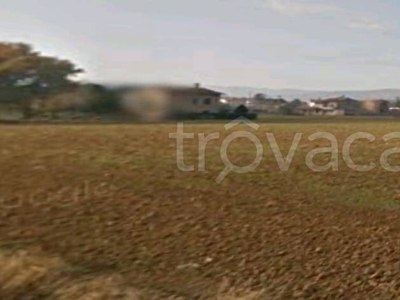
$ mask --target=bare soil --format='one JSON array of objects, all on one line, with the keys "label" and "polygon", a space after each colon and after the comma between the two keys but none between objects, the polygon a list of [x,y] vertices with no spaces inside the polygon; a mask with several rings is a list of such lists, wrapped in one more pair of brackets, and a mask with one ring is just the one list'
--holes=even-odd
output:
[{"label": "bare soil", "polygon": [[[176,168],[175,142],[167,136],[176,130],[175,125],[73,125],[1,126],[0,131],[0,195],[1,199],[0,222],[0,251],[13,254],[28,249],[35,249],[47,257],[57,257],[70,267],[62,268],[65,278],[118,278],[118,286],[146,291],[160,299],[175,297],[183,299],[208,299],[217,295],[222,282],[241,290],[261,292],[264,299],[398,299],[400,295],[400,199],[398,174],[384,171],[379,167],[367,173],[352,172],[341,159],[339,172],[314,173],[305,166],[304,160],[308,150],[323,146],[324,142],[311,143],[306,139],[309,134],[322,130],[336,134],[341,145],[348,135],[361,130],[377,135],[377,142],[358,141],[353,147],[354,157],[365,163],[372,160],[378,163],[380,154],[390,145],[379,141],[382,135],[398,129],[398,123],[365,121],[354,124],[265,124],[257,134],[263,142],[265,153],[262,165],[255,171],[248,174],[232,174],[220,185],[214,181],[224,166],[219,156],[219,148],[226,133],[223,124],[187,125],[186,132],[202,133],[221,132],[221,140],[210,142],[207,152],[207,172],[181,172]],[[303,132],[304,136],[289,172],[279,171],[265,137],[265,132],[274,132],[284,154],[289,150],[295,132]],[[254,145],[242,140],[231,143],[230,160],[246,165],[254,159]],[[197,164],[197,139],[185,141],[185,164]],[[1,299],[11,299],[0,286]],[[392,162],[399,161],[395,154]]]}]

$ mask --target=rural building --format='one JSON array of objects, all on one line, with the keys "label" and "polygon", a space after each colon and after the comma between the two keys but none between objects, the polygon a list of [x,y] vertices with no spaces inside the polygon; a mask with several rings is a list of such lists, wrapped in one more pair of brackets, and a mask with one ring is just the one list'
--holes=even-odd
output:
[{"label": "rural building", "polygon": [[311,106],[313,111],[312,114],[325,115],[356,115],[360,114],[361,109],[361,105],[359,101],[344,96],[336,98],[325,99],[311,100]]},{"label": "rural building", "polygon": [[212,118],[215,114],[219,113],[223,106],[220,98],[223,93],[202,87],[198,84],[192,87],[178,86],[145,86],[125,87],[119,91],[122,107],[125,112],[133,113],[142,119],[153,120],[157,120],[177,118]]},{"label": "rural building", "polygon": [[282,113],[282,108],[288,103],[285,99],[281,98],[256,98],[258,99],[254,99],[254,108],[253,106],[254,111],[258,113],[271,114],[277,114]]},{"label": "rural building", "polygon": [[362,113],[364,114],[375,115],[384,115],[389,114],[391,105],[391,102],[386,100],[378,99],[376,100],[366,100],[361,102]]}]

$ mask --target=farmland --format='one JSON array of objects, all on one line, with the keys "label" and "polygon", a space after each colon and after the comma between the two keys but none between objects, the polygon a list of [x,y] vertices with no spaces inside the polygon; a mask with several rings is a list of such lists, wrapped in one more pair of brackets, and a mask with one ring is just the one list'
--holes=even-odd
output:
[{"label": "farmland", "polygon": [[[381,137],[400,130],[399,121],[366,119],[354,121],[344,120],[338,121],[330,120],[301,123],[291,120],[262,123],[257,130],[243,124],[227,130],[222,123],[189,123],[184,126],[185,133],[194,133],[194,138],[184,140],[184,163],[195,167],[195,171],[183,172],[177,168],[176,141],[168,136],[177,131],[176,124],[0,125],[0,255],[0,260],[39,257],[34,264],[55,266],[52,276],[79,284],[99,281],[94,289],[106,288],[111,280],[117,289],[134,289],[154,299],[178,298],[182,299],[213,298],[223,286],[241,291],[262,293],[262,299],[337,299],[398,299],[400,288],[400,182],[398,173],[387,171],[379,165],[381,154],[400,143],[398,139],[385,142]],[[367,172],[357,172],[348,167],[340,154],[337,171],[313,172],[305,163],[307,154],[314,149],[329,146],[327,140],[308,141],[309,136],[320,131],[332,133],[339,142],[339,153],[347,137],[358,132],[368,132],[376,137],[376,141],[358,140],[352,144],[351,152],[354,162],[361,164],[375,163],[377,167]],[[215,180],[225,167],[220,155],[220,149],[225,137],[238,130],[250,132],[259,138],[264,150],[262,163],[251,172],[243,174],[230,173],[220,184]],[[1,283],[10,279],[0,277],[0,298],[9,299],[17,293],[45,298],[64,289],[43,274],[36,284],[15,285]],[[252,164],[256,153],[254,144],[245,138],[233,140],[228,149],[228,158],[238,166]],[[283,156],[287,155],[296,133],[303,133],[289,169],[281,172],[265,133],[274,134]],[[205,171],[198,171],[199,134],[210,134],[218,131],[220,137],[207,143]],[[314,157],[316,165],[325,165],[332,154],[320,154]],[[400,154],[392,154],[389,160],[392,165],[399,164]]]}]

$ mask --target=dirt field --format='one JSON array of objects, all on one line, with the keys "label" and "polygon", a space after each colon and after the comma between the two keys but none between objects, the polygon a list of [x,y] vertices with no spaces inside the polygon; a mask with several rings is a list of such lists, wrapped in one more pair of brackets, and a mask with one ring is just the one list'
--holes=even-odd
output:
[{"label": "dirt field", "polygon": [[[5,263],[0,264],[0,299],[115,299],[136,299],[131,290],[140,291],[143,299],[200,299],[221,298],[221,288],[252,292],[243,299],[377,299],[398,299],[400,295],[400,173],[387,172],[379,164],[380,155],[386,150],[400,144],[399,138],[385,143],[381,136],[400,130],[400,122],[364,120],[335,122],[328,121],[303,124],[294,121],[262,124],[258,131],[250,129],[262,142],[264,150],[263,162],[251,173],[230,175],[219,185],[215,180],[225,166],[220,157],[220,148],[224,138],[236,130],[250,130],[244,124],[226,131],[223,124],[185,124],[184,131],[195,133],[195,138],[184,142],[184,156],[186,165],[198,165],[198,133],[220,132],[220,138],[210,142],[207,148],[206,172],[182,172],[178,170],[176,160],[176,141],[169,138],[169,133],[177,132],[175,124],[132,125],[0,125],[0,246],[1,260],[17,260],[22,255],[42,258],[27,260],[34,270],[42,270],[49,260],[52,264],[51,279],[44,272],[34,284]],[[376,136],[376,142],[361,140],[354,142],[351,151],[354,162],[364,164],[373,161],[378,166],[369,172],[357,172],[350,169],[339,154],[339,171],[312,172],[305,163],[307,153],[314,149],[329,146],[325,140],[308,141],[307,137],[318,131],[326,131],[337,137],[340,147],[348,136],[359,131],[368,132]],[[284,156],[289,152],[295,133],[304,133],[288,172],[280,171],[265,134],[273,132]],[[243,137],[232,142],[228,150],[230,161],[245,167],[255,158],[255,146]],[[124,294],[114,293],[80,298],[70,292],[86,290],[80,286],[87,281],[96,292],[110,285]],[[315,162],[322,165],[329,160],[331,154],[321,154],[315,157]],[[389,157],[393,165],[400,165],[400,153]],[[63,294],[65,282],[75,283]],[[23,273],[30,268],[17,265],[16,269]]]}]

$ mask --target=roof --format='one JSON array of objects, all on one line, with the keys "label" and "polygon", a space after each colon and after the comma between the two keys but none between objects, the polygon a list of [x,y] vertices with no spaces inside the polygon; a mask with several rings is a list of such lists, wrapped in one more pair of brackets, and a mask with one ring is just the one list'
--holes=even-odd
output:
[{"label": "roof", "polygon": [[224,94],[221,92],[202,87],[196,86],[187,86],[153,85],[126,85],[128,86],[124,86],[117,88],[121,91],[134,90],[151,89],[164,91],[166,92],[175,94],[180,93],[190,93],[195,94],[215,96],[220,96]]},{"label": "roof", "polygon": [[170,87],[168,88],[164,88],[168,91],[175,93],[193,93],[205,95],[209,95],[218,96],[223,95],[223,93],[218,91],[213,90],[201,87]]}]

